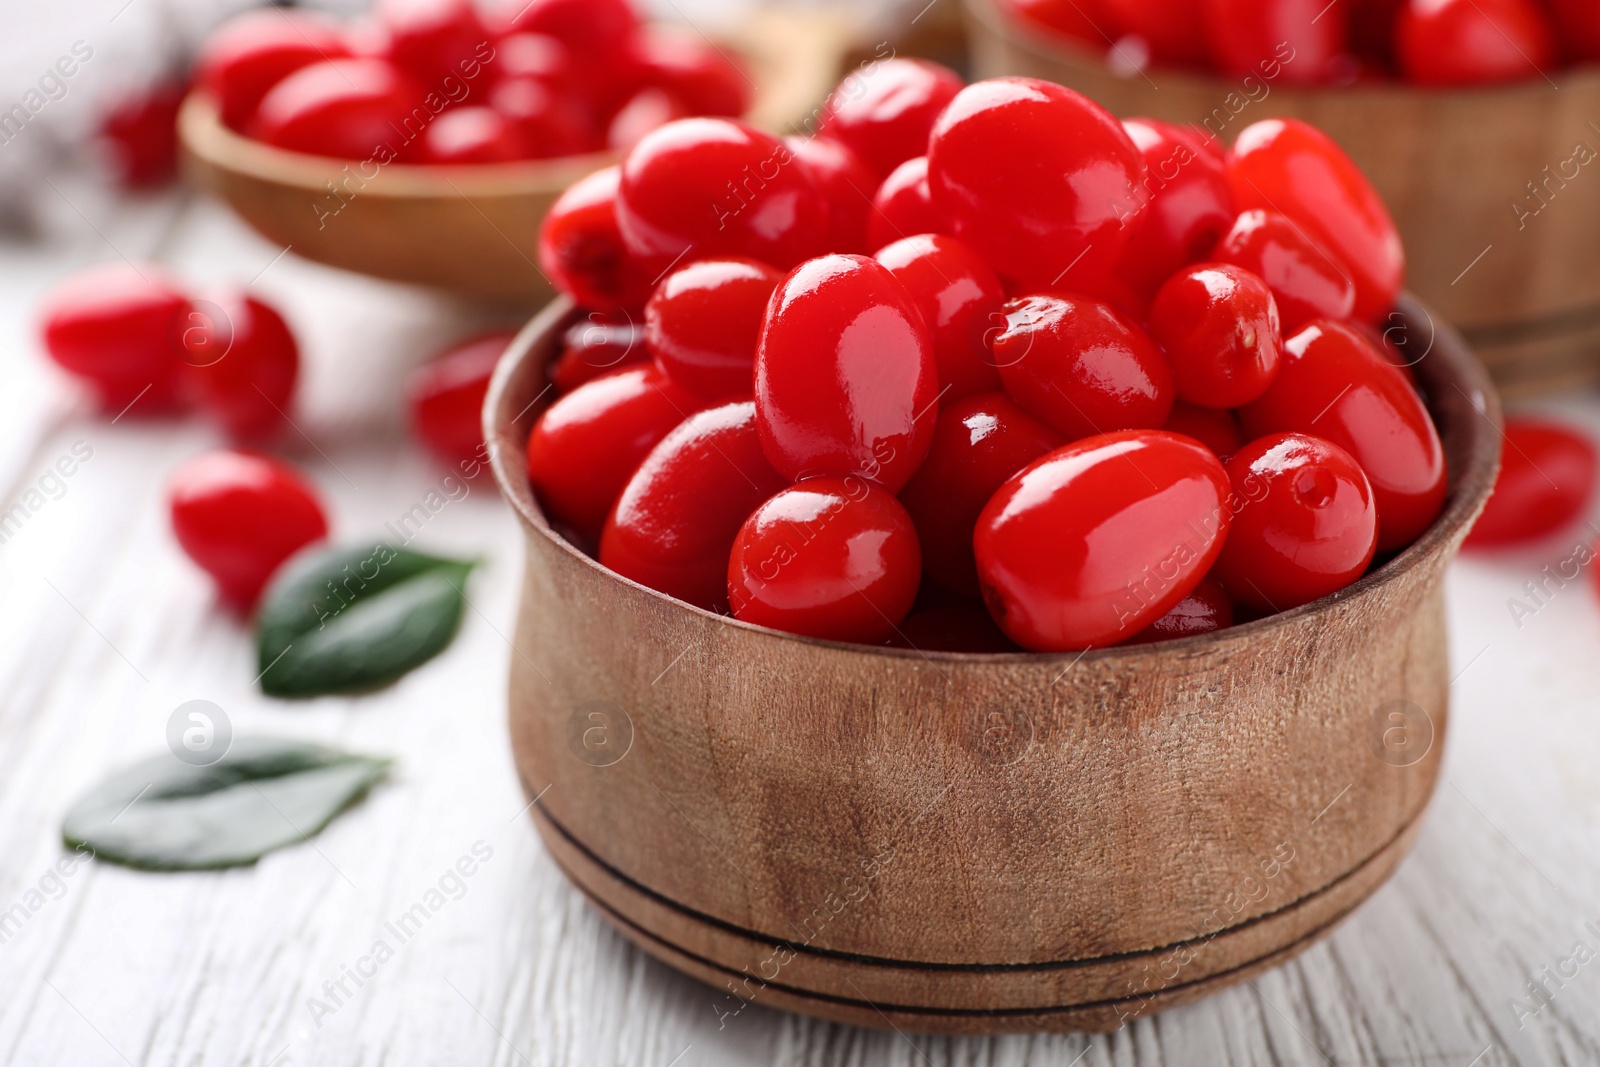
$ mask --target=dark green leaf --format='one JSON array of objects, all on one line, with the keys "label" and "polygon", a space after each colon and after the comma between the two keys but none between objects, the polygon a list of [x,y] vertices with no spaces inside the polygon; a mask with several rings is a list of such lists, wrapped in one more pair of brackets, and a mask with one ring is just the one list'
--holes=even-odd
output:
[{"label": "dark green leaf", "polygon": [[454,636],[462,615],[464,582],[474,563],[426,555],[381,544],[367,548],[336,548],[302,555],[289,563],[267,590],[257,617],[258,668],[263,691],[274,696],[297,697],[367,690],[388,684],[442,651]]},{"label": "dark green leaf", "polygon": [[150,870],[212,869],[252,863],[268,852],[310,838],[385,776],[390,761],[345,753],[300,741],[240,737],[220,760],[207,767],[192,766],[169,754],[146,760],[110,778],[78,801],[65,817],[62,832],[68,847],[88,846],[99,858]]}]

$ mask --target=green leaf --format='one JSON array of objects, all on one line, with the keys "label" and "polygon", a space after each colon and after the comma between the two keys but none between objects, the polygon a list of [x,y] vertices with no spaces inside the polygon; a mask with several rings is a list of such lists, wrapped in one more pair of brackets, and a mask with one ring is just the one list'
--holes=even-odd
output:
[{"label": "green leaf", "polygon": [[335,751],[318,745],[284,739],[238,738],[222,758],[209,766],[192,766],[168,754],[146,760],[110,778],[80,799],[66,815],[61,834],[69,848],[89,847],[98,858],[150,870],[194,870],[222,868],[252,863],[270,851],[310,838],[385,776],[391,761]]},{"label": "green leaf", "polygon": [[463,611],[465,579],[475,563],[432,556],[381,544],[368,548],[335,548],[305,554],[291,561],[267,589],[256,620],[259,680],[264,693],[284,698],[369,690],[392,682],[442,651],[456,634]]}]

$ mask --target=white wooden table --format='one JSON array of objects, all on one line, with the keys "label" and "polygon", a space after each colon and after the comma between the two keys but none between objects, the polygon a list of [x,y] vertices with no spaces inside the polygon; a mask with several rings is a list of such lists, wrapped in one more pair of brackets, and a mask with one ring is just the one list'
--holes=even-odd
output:
[{"label": "white wooden table", "polygon": [[[436,298],[284,258],[213,204],[172,196],[128,206],[83,187],[61,187],[58,207],[72,241],[0,248],[0,509],[24,497],[50,463],[83,440],[94,456],[0,548],[0,913],[21,904],[27,921],[0,934],[0,1063],[81,1065],[500,1064],[665,1067],[784,1065],[1430,1064],[1451,1067],[1600,1062],[1600,961],[1568,962],[1579,940],[1600,954],[1600,609],[1588,573],[1517,624],[1506,604],[1545,563],[1565,558],[1577,536],[1537,551],[1457,563],[1450,581],[1455,701],[1443,778],[1416,850],[1391,882],[1322,944],[1255,982],[1109,1035],[960,1040],[847,1029],[757,1007],[718,1026],[719,995],[655,963],[610,931],[563,880],[524,817],[501,719],[519,561],[517,527],[489,484],[475,484],[425,526],[417,546],[483,557],[464,628],[448,652],[380,694],[281,704],[256,693],[251,638],[219,605],[167,531],[163,481],[175,464],[218,441],[199,423],[95,418],[38,355],[31,310],[41,289],[74,266],[118,256],[159,258],[196,283],[251,285],[283,308],[301,337],[308,367],[291,455],[324,491],[342,540],[372,538],[445,476],[406,440],[398,408],[401,371],[476,324],[465,311]],[[157,875],[86,861],[56,884],[60,817],[75,798],[112,769],[161,750],[171,709],[195,697],[219,703],[238,732],[289,734],[398,758],[395,777],[313,841],[227,873]],[[480,841],[493,856],[421,930],[360,985],[346,975],[394,919]],[[1562,409],[1600,431],[1600,401],[1583,396]],[[1539,978],[1555,996],[1535,1015],[1526,983]]]}]

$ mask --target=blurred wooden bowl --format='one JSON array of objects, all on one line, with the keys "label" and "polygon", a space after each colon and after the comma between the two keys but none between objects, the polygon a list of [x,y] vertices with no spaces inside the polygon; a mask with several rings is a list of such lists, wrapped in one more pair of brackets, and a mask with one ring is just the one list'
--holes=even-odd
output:
[{"label": "blurred wooden bowl", "polygon": [[[1408,256],[1407,287],[1457,328],[1507,394],[1531,394],[1600,378],[1600,125],[1600,69],[1552,72],[1553,79],[1471,90],[1424,90],[1398,84],[1322,89],[1278,85],[1260,78],[1233,80],[1164,68],[1121,77],[1098,53],[1058,34],[1021,24],[990,0],[966,0],[974,78],[1027,74],[1075,87],[1121,117],[1140,116],[1201,124],[1227,141],[1258,119],[1287,116],[1309,121],[1337,140],[1368,175],[1396,218]],[[1579,145],[1587,146],[1588,164],[1573,160]]]},{"label": "blurred wooden bowl", "polygon": [[[540,303],[554,292],[537,265],[537,232],[552,202],[574,181],[617,160],[607,153],[540,161],[453,167],[363,164],[282,150],[247,138],[223,126],[212,100],[193,93],[180,110],[179,125],[187,172],[202,187],[215,193],[264,237],[308,259],[381,278],[430,286],[493,302]],[[779,133],[804,120],[834,85],[852,33],[847,18],[763,10],[719,43],[739,57],[756,89],[747,121]]]},{"label": "blurred wooden bowl", "polygon": [[[553,856],[606,919],[650,954],[709,984],[707,1008],[731,1016],[751,1001],[860,1025],[959,1033],[1116,1028],[1125,1018],[1191,1001],[1289,958],[1323,935],[1383,883],[1412,843],[1440,767],[1450,686],[1442,575],[1490,491],[1500,449],[1499,406],[1483,368],[1445,326],[1416,370],[1441,430],[1452,477],[1446,510],[1418,542],[1346,590],[1278,616],[1171,643],[1056,655],[927,653],[827,642],[766,630],[695,608],[616,576],[554,533],[528,487],[523,444],[546,399],[543,373],[574,310],[560,299],[525,329],[500,363],[487,398],[484,423],[499,487],[521,519],[528,547],[508,697],[513,753],[534,822]],[[1409,297],[1401,313],[1419,331],[1435,324]]]}]

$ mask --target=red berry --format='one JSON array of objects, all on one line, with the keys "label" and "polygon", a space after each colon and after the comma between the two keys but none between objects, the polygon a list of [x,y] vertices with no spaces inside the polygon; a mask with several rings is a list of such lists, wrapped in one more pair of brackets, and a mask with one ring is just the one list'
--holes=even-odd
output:
[{"label": "red berry", "polygon": [[1180,401],[1174,404],[1171,414],[1162,428],[1170,432],[1189,436],[1201,442],[1225,463],[1245,442],[1236,417],[1232,411],[1196,406]]},{"label": "red berry", "polygon": [[1213,573],[1236,601],[1261,611],[1280,612],[1314,600],[1348,586],[1364,573],[1375,552],[1378,516],[1367,477],[1352,455],[1329,441],[1306,433],[1271,434],[1248,443],[1226,466],[1234,492],[1233,515],[1226,543]]},{"label": "red berry", "polygon": [[175,281],[153,264],[134,265],[120,261],[89,268],[58,283],[45,297],[39,312],[44,348],[54,362],[94,387],[105,410],[117,412],[137,398],[146,403],[169,402],[175,394],[179,371],[178,344],[188,300]]},{"label": "red berry", "polygon": [[926,156],[919,156],[905,162],[895,169],[879,186],[873,198],[867,225],[868,244],[876,248],[908,236],[945,230],[945,224],[931,203],[927,174],[928,164]]},{"label": "red berry", "polygon": [[1107,25],[1114,27],[1117,34],[1137,36],[1145,42],[1152,60],[1161,65],[1200,66],[1207,58],[1205,27],[1201,5],[1193,0],[1098,0],[1098,8]]},{"label": "red berry", "polygon": [[[503,79],[490,89],[487,97],[489,106],[509,121],[519,132],[526,145],[526,158],[554,158],[597,150],[601,147],[598,134],[583,107],[561,90],[537,78],[516,77]],[[435,125],[446,116],[441,115]]]},{"label": "red berry", "polygon": [[660,271],[683,257],[748,256],[786,269],[819,252],[827,227],[826,206],[819,192],[783,142],[737,120],[725,118],[691,118],[667,124],[644,137],[624,161],[616,216],[627,249],[643,262]]},{"label": "red berry", "polygon": [[666,123],[691,116],[696,112],[681,100],[664,90],[656,88],[645,88],[634,94],[612,117],[607,127],[606,141],[609,148],[625,155],[650,132]]},{"label": "red berry", "polygon": [[1136,200],[1144,207],[1129,223],[1131,231],[1116,272],[1135,292],[1152,295],[1169,276],[1186,265],[1207,257],[1235,216],[1224,162],[1204,144],[1207,136],[1198,130],[1148,119],[1130,119],[1122,124],[1146,161],[1146,177]]},{"label": "red berry", "polygon": [[558,39],[578,54],[601,55],[631,38],[638,26],[637,16],[627,0],[533,0],[518,8],[508,29],[512,32],[528,32],[546,35]]},{"label": "red berry", "polygon": [[789,484],[765,459],[756,430],[754,404],[742,402],[699,412],[673,430],[651,452],[628,483],[607,522],[600,546],[599,561],[615,572],[658,591],[711,611],[727,611],[729,560],[736,535],[754,509]]},{"label": "red berry", "polygon": [[998,488],[1030,462],[1064,443],[1059,435],[1027,414],[999,392],[966,397],[948,404],[940,411],[927,458],[899,495],[917,529],[927,576],[952,591],[975,597],[980,593],[972,538],[979,514]]},{"label": "red berry", "polygon": [[553,88],[570,89],[577,77],[572,56],[567,47],[555,38],[537,33],[519,32],[506,35],[494,43],[495,56],[490,65],[489,74],[496,81],[520,78],[531,78]]},{"label": "red berry", "polygon": [[299,351],[295,336],[279,312],[266,303],[242,293],[221,295],[217,300],[195,300],[187,310],[180,336],[180,353],[185,376],[197,402],[235,440],[246,442],[266,441],[281,431],[289,420],[299,368]]},{"label": "red berry", "polygon": [[487,458],[482,427],[482,411],[493,369],[516,333],[510,331],[499,331],[478,336],[456,344],[410,374],[406,387],[408,413],[412,434],[441,461],[452,466],[464,467]]},{"label": "red berry", "polygon": [[923,315],[933,346],[941,390],[941,401],[947,404],[959,397],[999,389],[1000,382],[985,337],[1006,295],[997,276],[974,250],[954,238],[926,233],[901,239],[880,249],[874,257],[902,283]]},{"label": "red berry", "polygon": [[1235,142],[1228,167],[1235,201],[1240,210],[1269,209],[1283,213],[1318,247],[1328,250],[1349,272],[1355,287],[1354,316],[1364,321],[1378,323],[1391,311],[1403,280],[1405,261],[1399,235],[1384,203],[1359,169],[1331,139],[1314,127],[1295,119],[1268,119],[1246,128]]},{"label": "red berry", "polygon": [[1402,373],[1383,358],[1353,328],[1329,321],[1316,321],[1285,342],[1278,375],[1264,396],[1240,411],[1244,431],[1252,438],[1283,432],[1314,434],[1346,450],[1358,463],[1371,484],[1378,515],[1378,551],[1396,550],[1412,542],[1431,524],[1443,506],[1447,488],[1445,457],[1436,429],[1425,407]]},{"label": "red berry", "polygon": [[1314,318],[1348,319],[1354,311],[1355,285],[1348,271],[1336,257],[1312,239],[1299,225],[1277,212],[1257,209],[1241,213],[1217,246],[1213,258],[1245,268],[1262,279],[1272,291],[1279,313],[1283,332],[1295,333],[1300,326]]},{"label": "red berry", "polygon": [[178,542],[194,562],[213,577],[224,600],[237,611],[248,612],[277,568],[303,547],[326,537],[328,524],[315,492],[291,467],[269,458],[247,453],[223,450],[203,454],[182,465],[170,478],[169,495],[171,521]]},{"label": "red berry", "polygon": [[1226,590],[1211,577],[1207,577],[1169,611],[1124,644],[1141,644],[1176,639],[1226,629],[1234,624],[1233,604]]},{"label": "red berry", "polygon": [[277,84],[261,100],[252,135],[279,148],[315,155],[387,163],[407,154],[404,129],[415,108],[428,113],[422,102],[426,92],[409,76],[381,58],[327,60],[304,67]]},{"label": "red berry", "polygon": [[1048,453],[1009,479],[986,505],[977,523],[974,546],[985,602],[1009,638],[1033,651],[1059,651],[1111,645],[1139,633],[1188,595],[1202,579],[1221,550],[1229,526],[1228,478],[1218,459],[1196,441],[1160,431],[1140,430],[1091,437]]},{"label": "red berry", "polygon": [[195,80],[201,90],[211,95],[218,105],[223,123],[236,131],[247,132],[264,95],[286,76],[313,63],[349,55],[336,24],[316,14],[275,7],[244,12],[225,21],[207,37],[200,53]]},{"label": "red berry", "polygon": [[752,83],[730,56],[698,36],[648,26],[634,44],[635,56],[645,85],[665,90],[685,104],[690,115],[736,117],[742,115],[748,107]]},{"label": "red berry", "polygon": [[1098,10],[1093,0],[999,0],[1003,7],[1009,8],[1016,17],[1027,20],[1052,31],[1072,37],[1103,50],[1110,42],[1097,20]]},{"label": "red berry", "polygon": [[917,593],[921,567],[916,533],[907,512],[893,496],[862,478],[848,476],[815,478],[778,492],[752,513],[737,534],[728,567],[728,592],[734,616],[742,621],[799,634],[833,640],[880,644],[909,613]]},{"label": "red berry", "polygon": [[867,236],[869,218],[873,207],[873,196],[879,184],[877,177],[853,151],[839,142],[819,137],[790,136],[783,139],[797,161],[807,172],[824,199],[828,218],[828,249],[855,255],[871,252]]},{"label": "red berry", "polygon": [[378,0],[374,10],[389,39],[389,59],[420,81],[426,89],[456,99],[451,90],[455,84],[467,84],[464,75],[476,65],[491,61],[496,54],[489,40],[490,34],[479,18],[471,0]]},{"label": "red berry", "polygon": [[962,78],[949,68],[924,59],[892,58],[872,64],[846,78],[836,90],[818,132],[851,148],[881,179],[905,161],[928,152],[929,135],[939,114],[963,88]]},{"label": "red berry", "polygon": [[610,510],[630,478],[653,447],[687,417],[708,406],[711,402],[672,383],[653,364],[623,368],[593,380],[557,400],[538,418],[527,445],[530,481],[551,518],[573,529],[581,539],[597,540]]},{"label": "red berry", "polygon": [[645,308],[645,342],[662,370],[678,384],[709,397],[749,397],[752,392],[756,345],[769,299],[784,275],[764,263],[750,259],[728,258],[695,262],[670,274],[660,282]]},{"label": "red berry", "polygon": [[493,163],[533,158],[534,150],[520,127],[504,115],[488,107],[469,106],[452,109],[437,116],[425,130],[422,145],[422,158],[427,163],[445,165]]},{"label": "red berry", "polygon": [[1175,396],[1172,372],[1164,356],[1145,332],[1102,303],[1075,297],[1029,296],[1003,305],[1004,326],[990,341],[1004,389],[1019,406],[1071,440],[1095,433],[1161,426],[1169,416]]},{"label": "red berry", "polygon": [[1399,62],[1407,79],[1416,84],[1442,86],[1475,85],[1540,77],[1556,60],[1556,45],[1549,16],[1534,0],[1407,0],[1400,13],[1395,33]]},{"label": "red berry", "polygon": [[949,232],[977,248],[1000,274],[1028,285],[1052,286],[1071,266],[1088,273],[1099,272],[1115,262],[1127,237],[1125,218],[1138,208],[1133,191],[1145,180],[1145,160],[1118,121],[1098,105],[1072,90],[1033,78],[999,78],[976,83],[962,90],[935,122],[928,150],[928,178],[933,205],[949,223]]},{"label": "red berry", "polygon": [[981,603],[968,604],[947,604],[918,610],[907,616],[887,642],[890,647],[907,648],[922,651],[941,651],[971,653],[993,653],[1021,651],[998,627]]},{"label": "red berry", "polygon": [[556,201],[547,214],[540,231],[538,254],[540,266],[555,286],[572,297],[578,305],[597,310],[640,309],[650,294],[652,278],[626,251],[617,224],[615,208],[621,174],[619,166],[604,168],[570,186]]},{"label": "red berry", "polygon": [[1551,0],[1550,8],[1562,47],[1572,62],[1585,63],[1600,59],[1600,8],[1590,0]]},{"label": "red berry", "polygon": [[926,327],[909,294],[887,269],[866,257],[831,255],[809,261],[791,271],[774,295],[757,347],[755,381],[758,426],[767,456],[781,473],[795,481],[818,475],[860,475],[897,492],[912,475],[929,449],[936,415],[937,371]]},{"label": "red berry", "polygon": [[1321,84],[1334,80],[1347,44],[1347,27],[1344,10],[1335,8],[1330,15],[1324,0],[1202,0],[1202,20],[1213,60],[1222,73],[1234,77],[1252,76],[1291,85]]},{"label": "red berry", "polygon": [[565,332],[563,352],[549,368],[549,379],[559,395],[564,395],[612,370],[649,359],[649,352],[644,342],[643,326],[629,322],[621,323],[609,322],[597,313],[590,313],[587,319],[573,324]]},{"label": "red berry", "polygon": [[177,115],[186,91],[185,84],[176,80],[163,80],[122,100],[103,118],[100,133],[109,151],[116,178],[124,187],[137,189],[163,185],[176,175],[178,155]]},{"label": "red berry", "polygon": [[1189,268],[1168,280],[1155,297],[1150,318],[1150,335],[1160,344],[1170,361],[1177,394],[1185,402],[1207,407],[1234,408],[1258,398],[1268,387],[1277,373],[1281,340],[1277,309],[1271,292],[1260,278],[1237,266],[1214,263]]},{"label": "red berry", "polygon": [[1469,548],[1491,548],[1533,541],[1556,532],[1586,512],[1594,494],[1597,460],[1595,447],[1588,437],[1567,427],[1530,418],[1507,419],[1501,467],[1491,497],[1465,541]]}]

